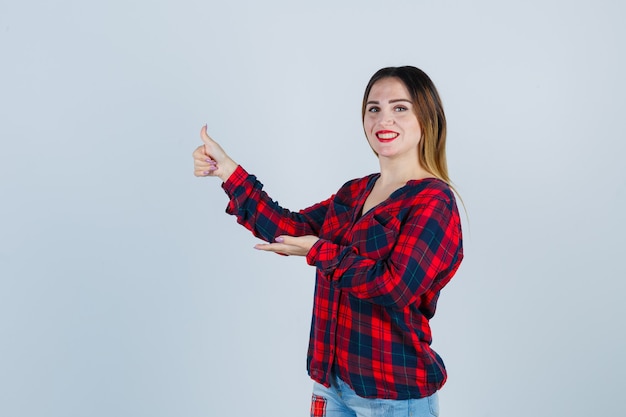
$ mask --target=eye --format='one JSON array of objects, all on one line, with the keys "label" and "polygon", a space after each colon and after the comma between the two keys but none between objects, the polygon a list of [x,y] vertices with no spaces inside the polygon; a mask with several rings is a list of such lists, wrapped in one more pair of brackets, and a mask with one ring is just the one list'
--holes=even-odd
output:
[{"label": "eye", "polygon": [[394,111],[399,112],[403,112],[408,110],[408,108],[404,106],[396,106],[394,109]]},{"label": "eye", "polygon": [[371,106],[373,107],[370,107],[367,111],[371,113],[376,113],[380,111],[380,108],[375,106]]}]

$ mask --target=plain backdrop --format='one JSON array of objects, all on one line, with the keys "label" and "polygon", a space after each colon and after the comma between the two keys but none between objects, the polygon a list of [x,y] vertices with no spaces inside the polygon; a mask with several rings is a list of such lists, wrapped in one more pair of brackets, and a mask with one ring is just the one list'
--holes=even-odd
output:
[{"label": "plain backdrop", "polygon": [[492,417],[624,415],[623,389],[626,384],[624,318],[626,165],[624,159],[626,92],[626,5],[618,0],[443,1],[230,1],[196,0],[18,1],[0,0],[0,415],[10,417],[308,416],[312,383],[305,370],[314,274],[303,259],[254,251],[255,238],[224,213],[227,201],[218,179],[192,176],[192,155],[203,123],[234,159],[264,182],[267,192],[287,208],[301,209],[328,197],[347,180],[377,171],[377,161],[364,140],[360,118],[361,94],[370,76],[383,66],[411,64],[426,70],[440,90],[449,122],[448,148],[450,172],[468,211],[463,213],[466,258],[454,280],[443,291],[433,326],[435,348],[448,366],[449,380],[440,393],[442,417]]}]

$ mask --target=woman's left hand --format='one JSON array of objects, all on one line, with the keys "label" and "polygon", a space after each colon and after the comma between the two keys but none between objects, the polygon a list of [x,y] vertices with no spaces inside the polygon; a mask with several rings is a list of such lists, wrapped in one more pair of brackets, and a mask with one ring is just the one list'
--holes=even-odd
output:
[{"label": "woman's left hand", "polygon": [[308,235],[299,237],[287,236],[280,236],[275,239],[276,243],[262,244],[258,244],[254,246],[255,249],[277,253],[283,255],[287,255],[306,256],[311,248],[319,239],[317,236],[311,235]]}]

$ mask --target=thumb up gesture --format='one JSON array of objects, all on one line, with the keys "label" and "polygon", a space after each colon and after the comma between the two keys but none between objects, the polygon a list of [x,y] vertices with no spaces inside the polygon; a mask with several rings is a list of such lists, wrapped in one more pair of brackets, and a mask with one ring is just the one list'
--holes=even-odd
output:
[{"label": "thumb up gesture", "polygon": [[210,137],[207,133],[207,127],[206,125],[201,128],[200,136],[204,144],[200,146],[193,152],[194,166],[194,175],[198,177],[216,176],[225,182],[235,170],[237,165],[224,151],[221,146]]}]

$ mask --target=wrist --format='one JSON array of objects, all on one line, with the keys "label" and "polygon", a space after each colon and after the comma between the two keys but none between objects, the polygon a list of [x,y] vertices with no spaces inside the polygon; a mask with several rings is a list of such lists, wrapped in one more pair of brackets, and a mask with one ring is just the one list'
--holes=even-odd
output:
[{"label": "wrist", "polygon": [[238,165],[231,159],[226,160],[228,161],[224,161],[221,165],[220,163],[220,168],[218,173],[218,177],[223,181],[221,182],[226,182],[235,171]]}]

